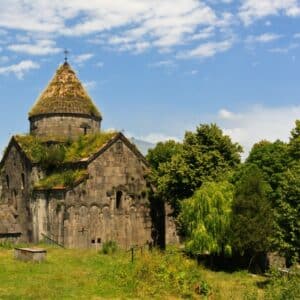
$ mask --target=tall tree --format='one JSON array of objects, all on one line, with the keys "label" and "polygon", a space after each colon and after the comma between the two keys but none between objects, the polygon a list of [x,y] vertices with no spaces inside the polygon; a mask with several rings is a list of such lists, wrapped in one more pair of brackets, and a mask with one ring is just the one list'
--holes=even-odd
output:
[{"label": "tall tree", "polygon": [[291,132],[290,140],[289,145],[290,154],[293,160],[300,160],[300,120],[296,120],[295,123],[295,127]]},{"label": "tall tree", "polygon": [[169,140],[169,141],[157,143],[156,147],[152,149],[149,149],[146,158],[148,161],[150,165],[154,170],[158,170],[160,165],[161,164],[166,163],[171,161],[173,155],[177,154],[181,149],[183,145],[179,143],[172,140]]},{"label": "tall tree", "polygon": [[239,181],[236,184],[236,189],[232,209],[232,222],[231,229],[232,245],[236,250],[242,254],[246,253],[253,256],[259,253],[268,251],[271,248],[272,244],[271,240],[274,232],[273,211],[269,201],[267,195],[270,190],[270,186],[264,181],[262,173],[256,165],[249,165],[244,168]]},{"label": "tall tree", "polygon": [[242,150],[241,146],[232,142],[228,136],[224,135],[222,131],[216,124],[208,124],[198,126],[195,132],[186,132],[184,140],[181,149],[177,149],[169,161],[160,164],[157,171],[158,176],[154,180],[154,184],[157,188],[157,192],[165,201],[169,201],[178,214],[179,201],[192,196],[195,190],[201,186],[204,181],[217,181],[226,178],[227,174],[237,166],[240,162],[240,154]]},{"label": "tall tree", "polygon": [[233,185],[225,181],[223,182],[206,182],[197,190],[191,198],[182,201],[181,211],[178,218],[181,228],[186,239],[186,250],[194,254],[202,254],[206,253],[215,254],[231,254],[231,247],[229,244],[229,229],[231,217],[231,207],[233,199]]},{"label": "tall tree", "polygon": [[281,188],[281,201],[278,201],[278,205],[276,211],[278,227],[279,231],[277,235],[278,237],[280,248],[284,251],[289,262],[293,263],[300,260],[300,161],[296,161],[284,174],[283,179],[280,186]]}]

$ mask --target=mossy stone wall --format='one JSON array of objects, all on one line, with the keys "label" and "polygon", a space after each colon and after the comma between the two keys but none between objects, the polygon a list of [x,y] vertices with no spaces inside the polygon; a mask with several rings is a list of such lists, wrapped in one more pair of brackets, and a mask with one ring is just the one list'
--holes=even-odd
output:
[{"label": "mossy stone wall", "polygon": [[[115,240],[120,247],[127,249],[135,245],[143,245],[151,241],[152,222],[150,215],[150,205],[148,197],[145,176],[148,167],[119,139],[88,166],[89,178],[65,194],[60,191],[48,193],[44,195],[41,191],[37,192],[32,202],[32,211],[38,211],[38,214],[32,213],[41,220],[36,220],[33,224],[40,224],[39,228],[34,228],[35,236],[39,238],[40,232],[44,232],[50,237],[70,248],[94,248],[99,249],[106,241]],[[48,205],[41,205],[44,201]]]},{"label": "mossy stone wall", "polygon": [[2,168],[1,177],[2,193],[1,197],[0,204],[5,204],[11,207],[15,211],[15,215],[16,221],[19,224],[21,233],[20,242],[27,242],[31,240],[31,224],[29,221],[29,217],[31,174],[31,167],[13,144],[3,164]]},{"label": "mossy stone wall", "polygon": [[100,120],[92,117],[76,115],[46,115],[42,116],[32,117],[30,120],[30,133],[36,136],[41,137],[51,137],[55,138],[59,137],[69,139],[67,138],[73,139],[77,138],[84,133],[86,127],[86,133],[95,133],[100,131]]}]

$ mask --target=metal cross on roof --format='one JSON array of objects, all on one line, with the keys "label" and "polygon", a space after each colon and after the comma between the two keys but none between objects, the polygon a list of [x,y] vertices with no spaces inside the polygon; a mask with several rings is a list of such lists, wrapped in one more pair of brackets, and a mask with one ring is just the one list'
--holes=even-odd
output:
[{"label": "metal cross on roof", "polygon": [[65,58],[64,56],[65,63],[67,63],[69,51],[66,49],[64,50]]}]

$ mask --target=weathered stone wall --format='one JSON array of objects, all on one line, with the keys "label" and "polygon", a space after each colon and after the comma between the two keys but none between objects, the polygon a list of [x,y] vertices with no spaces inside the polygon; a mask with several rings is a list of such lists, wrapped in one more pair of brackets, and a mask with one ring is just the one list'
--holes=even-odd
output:
[{"label": "weathered stone wall", "polygon": [[36,192],[35,197],[31,199],[31,204],[30,206],[32,214],[33,242],[38,242],[44,240],[45,236],[44,235],[48,237],[61,244],[65,243],[64,242],[64,234],[63,230],[64,218],[64,192]]},{"label": "weathered stone wall", "polygon": [[180,243],[180,239],[179,235],[177,231],[175,219],[173,215],[173,211],[170,205],[169,204],[165,204],[165,241],[166,245],[179,245]]},{"label": "weathered stone wall", "polygon": [[34,117],[30,119],[30,133],[39,137],[44,137],[46,136],[56,138],[56,137],[75,138],[85,133],[94,133],[100,131],[100,121],[88,116],[62,115],[49,115],[45,116]]},{"label": "weathered stone wall", "polygon": [[29,201],[29,197],[31,168],[29,164],[18,150],[14,144],[10,148],[2,167],[1,178],[2,192],[1,199],[1,203],[6,204],[11,207],[16,213],[15,217],[17,221],[21,228],[21,234],[20,241],[30,241],[31,231],[31,225],[29,221],[30,216]]},{"label": "weathered stone wall", "polygon": [[49,194],[48,198],[41,196],[36,196],[33,213],[39,215],[42,220],[34,220],[33,224],[38,224],[39,228],[48,229],[47,235],[52,238],[57,237],[58,242],[72,248],[100,248],[103,243],[110,240],[114,240],[123,248],[128,248],[134,245],[142,245],[151,241],[151,233],[152,225],[146,183],[144,176],[147,168],[144,164],[120,139],[92,162],[88,165],[89,179],[65,194],[57,192]]}]

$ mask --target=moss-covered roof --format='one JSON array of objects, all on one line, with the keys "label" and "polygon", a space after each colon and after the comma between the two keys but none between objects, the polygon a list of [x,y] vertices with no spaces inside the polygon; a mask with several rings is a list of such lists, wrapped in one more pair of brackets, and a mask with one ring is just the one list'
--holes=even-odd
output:
[{"label": "moss-covered roof", "polygon": [[31,162],[46,165],[50,164],[59,165],[69,163],[79,162],[83,159],[88,159],[99,151],[102,147],[116,136],[117,132],[110,131],[106,132],[93,133],[95,134],[82,135],[73,141],[67,141],[56,143],[49,143],[46,139],[37,137],[32,135],[18,135],[14,137],[18,144]]},{"label": "moss-covered roof", "polygon": [[34,188],[36,190],[47,190],[54,189],[58,190],[61,189],[70,188],[74,186],[82,181],[88,177],[88,173],[87,170],[81,169],[83,170],[67,170],[59,172],[55,172],[47,176],[35,183]]},{"label": "moss-covered roof", "polygon": [[35,104],[29,113],[29,117],[48,114],[58,113],[62,113],[83,114],[101,118],[101,115],[97,108],[72,69],[68,63],[63,63],[57,70],[53,78],[37,100]]}]

